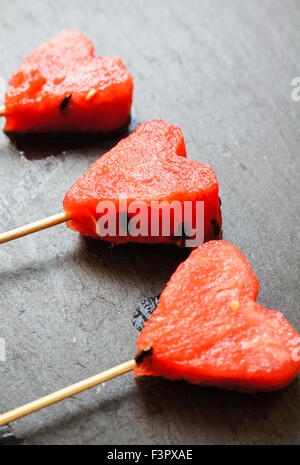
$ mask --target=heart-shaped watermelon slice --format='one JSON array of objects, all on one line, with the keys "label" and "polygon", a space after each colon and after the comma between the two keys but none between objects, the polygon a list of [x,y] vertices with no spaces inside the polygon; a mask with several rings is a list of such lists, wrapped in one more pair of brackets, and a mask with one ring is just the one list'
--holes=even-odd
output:
[{"label": "heart-shaped watermelon slice", "polygon": [[154,354],[146,359],[135,371],[136,375],[162,376],[173,380],[180,379],[203,385],[209,385],[246,392],[269,391],[285,387],[297,374],[300,368],[300,339],[298,334],[279,311],[270,311],[256,302],[259,284],[248,261],[234,245],[224,241],[211,241],[194,250],[186,261],[181,264],[171,278],[161,296],[157,307],[144,327],[137,341],[138,350],[151,346]]},{"label": "heart-shaped watermelon slice", "polygon": [[[102,239],[118,244],[127,242],[178,243],[180,228],[191,238],[191,228],[204,228],[204,240],[216,239],[221,232],[221,213],[217,179],[213,170],[205,164],[186,158],[185,144],[181,129],[158,119],[140,125],[130,136],[122,140],[111,150],[96,161],[91,167],[71,188],[67,193],[64,200],[64,210],[73,218],[67,225],[85,235]],[[112,224],[114,223],[114,214],[117,225],[116,231],[101,234],[97,225],[102,214],[99,208],[106,201],[113,203],[116,212],[111,214]],[[138,235],[134,236],[127,224],[133,219],[135,207],[146,228]],[[175,200],[181,209],[181,217],[176,216],[169,207]],[[159,220],[159,229],[154,236],[151,222],[156,213]],[[118,219],[125,220],[126,231],[121,236]],[[197,206],[202,200],[204,207],[204,216],[198,215]],[[192,207],[189,216],[183,216],[188,209],[187,205]],[[169,234],[162,227],[162,222],[167,223]],[[126,198],[127,207],[120,203]],[[186,224],[182,225],[186,218],[191,218],[189,224],[187,219]],[[162,208],[157,207],[157,201]]]},{"label": "heart-shaped watermelon slice", "polygon": [[30,132],[50,132],[54,131],[65,132],[104,132],[116,130],[127,123],[130,113],[133,90],[133,79],[123,63],[119,57],[100,57],[94,55],[94,45],[82,33],[76,30],[64,30],[56,38],[49,40],[40,46],[24,60],[20,67],[14,73],[9,82],[10,87],[5,98],[6,131],[19,133]]}]

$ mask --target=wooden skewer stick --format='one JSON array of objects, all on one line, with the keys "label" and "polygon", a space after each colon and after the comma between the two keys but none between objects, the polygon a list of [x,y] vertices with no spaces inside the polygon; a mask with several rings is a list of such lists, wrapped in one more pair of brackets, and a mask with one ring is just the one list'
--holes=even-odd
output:
[{"label": "wooden skewer stick", "polygon": [[5,116],[5,112],[6,112],[5,106],[0,106],[0,117]]},{"label": "wooden skewer stick", "polygon": [[108,380],[132,370],[137,366],[134,359],[129,361],[97,375],[64,388],[53,393],[19,407],[1,415],[0,416],[0,426],[4,425],[34,412],[58,402],[69,397],[91,388]]},{"label": "wooden skewer stick", "polygon": [[0,426],[2,426],[28,415],[34,412],[58,402],[69,397],[89,389],[104,382],[131,371],[139,365],[144,359],[152,354],[152,348],[149,347],[138,353],[136,358],[128,361],[94,376],[81,381],[50,394],[0,415]]},{"label": "wooden skewer stick", "polygon": [[32,223],[0,234],[0,244],[22,237],[41,230],[48,228],[67,221],[71,220],[71,217],[65,212],[55,215],[49,217]]}]

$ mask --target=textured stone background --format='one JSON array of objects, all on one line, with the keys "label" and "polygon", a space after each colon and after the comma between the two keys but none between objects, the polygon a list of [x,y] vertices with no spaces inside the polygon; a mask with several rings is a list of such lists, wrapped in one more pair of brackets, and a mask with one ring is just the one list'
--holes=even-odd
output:
[{"label": "textured stone background", "polygon": [[[135,78],[135,90],[132,128],[142,121],[160,117],[181,127],[185,137],[189,157],[210,163],[218,175],[222,198],[224,238],[236,244],[250,260],[261,282],[259,301],[268,307],[281,310],[300,332],[299,295],[299,126],[300,104],[291,100],[291,79],[300,75],[300,2],[295,0],[173,1],[32,0],[0,0],[1,75],[7,79],[23,58],[43,41],[67,27],[79,28],[94,41],[97,54],[116,54],[121,56]],[[99,242],[83,239],[62,225],[0,247],[0,337],[6,337],[7,363],[0,362],[0,410],[4,411],[133,357],[137,332],[131,322],[131,314],[144,295],[157,295],[186,253],[169,247],[126,246],[113,250]],[[300,378],[282,392],[250,396],[157,379],[134,380],[129,374],[15,423],[11,427],[16,436],[34,444],[119,443],[175,444],[300,443]],[[60,211],[64,192],[91,163],[118,140],[49,144],[16,144],[0,134],[0,223],[2,231]]]}]

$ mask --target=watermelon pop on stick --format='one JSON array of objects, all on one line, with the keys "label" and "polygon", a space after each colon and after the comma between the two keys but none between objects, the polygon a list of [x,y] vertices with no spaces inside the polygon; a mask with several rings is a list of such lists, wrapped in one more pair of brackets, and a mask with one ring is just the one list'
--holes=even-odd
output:
[{"label": "watermelon pop on stick", "polygon": [[171,380],[180,379],[196,384],[212,386],[249,393],[281,389],[288,385],[300,370],[299,335],[279,311],[270,311],[256,302],[259,284],[248,261],[234,245],[224,241],[210,241],[193,251],[187,260],[179,265],[162,294],[157,307],[146,323],[137,341],[138,352],[135,358],[113,368],[1,415],[0,425],[3,425],[74,395],[115,377],[133,370],[135,375],[162,376]]},{"label": "watermelon pop on stick", "polygon": [[9,88],[5,96],[5,105],[0,111],[0,115],[6,117],[5,131],[9,133],[16,133],[85,132],[90,133],[114,131],[126,124],[129,119],[133,92],[133,79],[120,58],[113,56],[105,57],[95,56],[93,43],[89,40],[78,30],[64,30],[56,37],[42,44],[24,60],[20,67],[13,74],[9,82]]},{"label": "watermelon pop on stick", "polygon": [[136,375],[148,375],[161,376],[171,379],[183,379],[192,383],[208,385],[245,392],[253,392],[277,390],[287,386],[300,370],[300,336],[279,311],[270,310],[257,303],[259,283],[248,261],[233,244],[221,240],[209,242],[194,250],[185,262],[180,264],[161,295],[158,305],[138,338],[137,347],[140,349],[149,345],[153,348],[153,355],[135,370]]},{"label": "watermelon pop on stick", "polygon": [[[54,216],[0,235],[0,244],[42,229],[67,221],[68,226],[84,235],[106,240],[115,244],[130,242],[167,243],[178,243],[179,236],[188,229],[182,225],[184,209],[189,213],[190,231],[200,217],[200,225],[203,229],[203,240],[217,239],[220,235],[222,223],[217,179],[213,170],[205,164],[195,160],[187,159],[183,135],[180,129],[159,119],[141,124],[130,136],[121,141],[111,150],[98,159],[91,167],[68,191],[63,202],[64,212]],[[135,216],[134,210],[143,210],[142,221],[148,226],[138,235],[131,234],[128,225]],[[102,231],[99,225],[103,218],[104,211],[108,203],[112,208],[108,221],[118,227],[114,230]],[[181,216],[171,215],[170,205],[175,201]],[[158,230],[153,235],[151,219],[156,216],[159,226]],[[203,203],[203,218],[196,214],[198,206]],[[170,231],[166,234],[161,226],[165,220]],[[123,225],[120,231],[120,217]]]}]

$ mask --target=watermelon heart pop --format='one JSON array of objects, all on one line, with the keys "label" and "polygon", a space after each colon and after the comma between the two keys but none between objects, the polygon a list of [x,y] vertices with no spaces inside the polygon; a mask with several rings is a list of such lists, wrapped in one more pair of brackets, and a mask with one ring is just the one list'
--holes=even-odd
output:
[{"label": "watermelon heart pop", "polygon": [[[221,227],[221,217],[217,178],[212,169],[208,166],[195,160],[187,160],[183,135],[180,129],[161,120],[157,119],[140,125],[132,135],[122,141],[114,148],[93,164],[89,171],[76,182],[67,193],[63,203],[64,209],[73,219],[67,225],[87,236],[99,237],[94,227],[99,218],[97,211],[98,203],[109,199],[115,205],[116,215],[127,214],[120,209],[120,199],[126,197],[128,206],[143,204],[148,207],[145,216],[151,218],[152,201],[166,202],[167,208],[174,201],[180,202],[189,201],[195,204],[196,200],[205,202],[204,209],[204,236],[206,241],[219,235]],[[152,236],[149,222],[146,237],[142,235],[135,237],[117,235],[113,237],[107,234],[106,240],[114,243],[129,242],[165,242],[173,243],[176,238],[170,228],[171,235],[167,237],[160,234],[156,237]],[[180,224],[175,224],[174,229],[178,228]],[[191,221],[195,223],[194,216]]]},{"label": "watermelon heart pop", "polygon": [[145,361],[135,370],[135,374],[161,376],[171,379],[183,379],[192,383],[215,386],[227,389],[234,389],[244,392],[270,391],[283,388],[296,376],[300,368],[300,357],[294,344],[300,348],[300,336],[279,311],[270,311],[256,302],[258,294],[259,283],[248,261],[234,245],[224,241],[210,241],[193,251],[187,260],[179,265],[160,297],[158,305],[138,338],[137,347],[140,349],[149,345],[153,348],[153,356]]},{"label": "watermelon heart pop", "polygon": [[[279,311],[268,310],[256,302],[259,284],[248,261],[234,245],[224,241],[211,241],[194,250],[186,261],[179,265],[162,294],[157,307],[146,323],[137,341],[138,352],[135,358],[99,374],[0,415],[0,425],[3,425],[74,395],[108,380],[133,370],[135,375],[162,376],[171,380],[180,379],[200,385],[209,385],[246,392],[270,391],[283,388],[296,376],[300,369],[299,344],[300,336]],[[295,340],[299,345],[295,348]]]},{"label": "watermelon heart pop", "polygon": [[5,107],[1,109],[1,115],[6,117],[5,131],[15,133],[38,132],[102,132],[113,131],[125,125],[129,118],[132,100],[133,88],[133,79],[120,58],[112,56],[108,57],[94,56],[94,45],[78,30],[64,30],[56,37],[45,42],[26,58],[21,65],[14,73],[9,82],[9,89],[5,97]]},{"label": "watermelon heart pop", "polygon": [[104,239],[116,244],[128,242],[178,243],[177,229],[180,229],[182,218],[178,218],[177,222],[170,216],[170,234],[166,235],[163,230],[159,230],[157,235],[153,235],[149,220],[146,233],[134,236],[127,231],[117,231],[101,236],[98,226],[103,212],[99,211],[99,206],[109,202],[114,208],[111,219],[116,223],[125,216],[126,227],[134,214],[122,208],[124,197],[129,207],[143,205],[144,209],[144,220],[150,216],[156,207],[152,202],[166,202],[165,207],[154,211],[159,212],[158,222],[162,222],[164,213],[174,200],[184,211],[186,201],[191,205],[191,225],[196,222],[196,205],[198,201],[203,202],[204,206],[203,224],[205,241],[219,237],[222,223],[217,179],[213,170],[205,164],[186,158],[185,144],[181,129],[158,119],[140,125],[130,136],[122,140],[111,150],[98,159],[91,167],[68,191],[63,202],[64,212],[55,216],[7,233],[0,234],[0,243],[67,221],[68,226],[84,235]]}]

